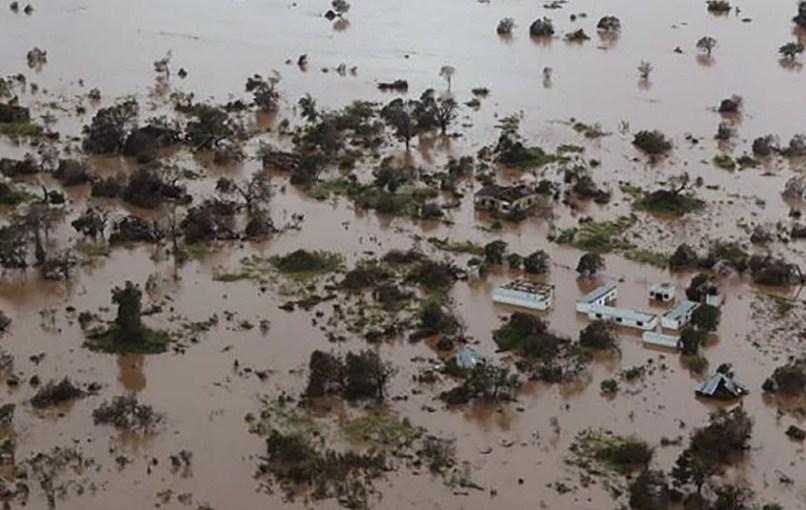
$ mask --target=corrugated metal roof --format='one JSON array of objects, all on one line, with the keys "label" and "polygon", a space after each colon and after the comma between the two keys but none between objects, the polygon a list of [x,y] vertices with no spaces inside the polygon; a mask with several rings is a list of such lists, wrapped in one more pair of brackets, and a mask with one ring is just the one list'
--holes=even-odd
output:
[{"label": "corrugated metal roof", "polygon": [[700,306],[699,303],[694,302],[686,300],[678,304],[676,307],[665,314],[666,319],[674,321],[678,321],[686,316],[690,312]]},{"label": "corrugated metal roof", "polygon": [[609,293],[616,289],[616,285],[606,285],[597,288],[585,295],[578,299],[577,303],[587,304],[592,303]]},{"label": "corrugated metal roof", "polygon": [[605,317],[612,318],[620,318],[626,321],[647,323],[658,317],[654,314],[630,309],[617,308],[604,305],[595,305],[590,308],[590,314],[599,314]]},{"label": "corrugated metal roof", "polygon": [[721,388],[731,395],[735,397],[741,396],[747,393],[746,388],[729,377],[721,373],[715,373],[696,387],[695,392],[700,395],[709,396],[715,396]]}]

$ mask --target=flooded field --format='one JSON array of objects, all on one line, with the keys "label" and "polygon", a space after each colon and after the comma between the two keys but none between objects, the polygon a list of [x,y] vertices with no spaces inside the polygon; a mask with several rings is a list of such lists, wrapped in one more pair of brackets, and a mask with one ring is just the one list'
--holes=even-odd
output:
[{"label": "flooded field", "polygon": [[[775,510],[806,508],[806,306],[802,300],[806,138],[802,44],[806,41],[806,3],[580,0],[539,3],[520,0],[367,1],[181,0],[45,0],[0,6],[0,424],[0,498],[5,508],[119,509],[160,508],[518,508]],[[676,304],[649,302],[649,287],[663,281],[676,286],[676,301],[700,301],[697,317],[681,331],[665,330],[683,350],[649,347],[640,330],[591,319],[576,309],[578,298],[603,285],[618,286],[617,307],[664,314]],[[553,285],[551,310],[539,312],[492,302],[494,289],[518,278]],[[727,400],[696,396],[694,387],[719,373],[750,392]],[[471,352],[478,365],[458,367],[456,354]],[[506,202],[502,190],[530,200],[528,207]],[[505,18],[515,22],[510,33],[496,33]],[[549,17],[554,35],[535,33]],[[613,15],[619,26],[596,27]],[[494,210],[479,206],[489,192]],[[725,302],[710,306],[716,290]]]}]

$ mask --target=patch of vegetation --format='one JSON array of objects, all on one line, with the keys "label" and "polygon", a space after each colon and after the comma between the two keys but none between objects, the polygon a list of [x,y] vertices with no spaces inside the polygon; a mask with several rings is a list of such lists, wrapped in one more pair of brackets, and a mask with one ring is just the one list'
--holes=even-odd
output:
[{"label": "patch of vegetation", "polygon": [[567,463],[583,470],[588,474],[601,479],[604,486],[613,493],[619,495],[626,491],[622,477],[636,471],[645,469],[651,461],[654,452],[647,443],[635,437],[629,437],[619,436],[609,431],[601,429],[586,429],[578,433],[570,447]]},{"label": "patch of vegetation", "polygon": [[719,154],[714,156],[713,161],[714,165],[721,169],[730,170],[735,170],[737,166],[736,162],[730,155],[724,154]]},{"label": "patch of vegetation", "polygon": [[40,388],[31,400],[31,405],[37,409],[44,409],[53,407],[82,397],[86,394],[82,389],[74,385],[66,376],[62,381],[58,382],[50,381],[44,386]]},{"label": "patch of vegetation", "polygon": [[279,272],[287,274],[317,274],[334,272],[340,269],[343,263],[343,258],[339,254],[323,251],[308,251],[303,249],[299,249],[284,256],[274,256],[270,258],[271,262]]},{"label": "patch of vegetation", "polygon": [[647,154],[651,156],[658,156],[666,153],[672,149],[672,145],[671,141],[667,139],[665,135],[659,131],[642,130],[635,134],[633,145],[634,145]]},{"label": "patch of vegetation", "polygon": [[485,252],[485,248],[471,241],[451,241],[447,239],[442,239],[434,237],[428,238],[428,242],[441,250],[453,253],[469,254],[477,256],[483,256]]},{"label": "patch of vegetation", "polygon": [[15,206],[32,200],[36,198],[35,196],[25,191],[20,190],[13,186],[6,183],[0,182],[0,205],[7,206]]},{"label": "patch of vegetation", "polygon": [[260,468],[260,474],[271,474],[281,485],[286,495],[291,501],[301,488],[310,488],[313,500],[337,498],[344,507],[351,508],[367,508],[371,489],[371,480],[381,477],[386,469],[386,455],[382,452],[374,452],[358,453],[354,451],[341,452],[317,445],[308,438],[298,433],[286,434],[273,430],[266,439],[266,454]]},{"label": "patch of vegetation", "polygon": [[648,264],[656,267],[663,268],[668,267],[671,256],[667,253],[657,252],[645,249],[635,248],[625,251],[623,254],[626,259],[643,264]]},{"label": "patch of vegetation", "polygon": [[111,425],[118,429],[133,432],[146,432],[162,421],[163,417],[150,406],[140,403],[135,395],[116,396],[111,402],[104,402],[93,411],[93,420],[95,424]]},{"label": "patch of vegetation", "polygon": [[44,127],[29,121],[22,121],[20,122],[0,122],[0,135],[9,137],[13,139],[20,138],[33,138],[41,136],[44,132]]},{"label": "patch of vegetation", "polygon": [[398,447],[409,446],[422,435],[422,431],[416,427],[406,418],[401,418],[388,412],[378,411],[348,421],[342,424],[341,428],[348,439],[358,442],[369,442],[382,445]]},{"label": "patch of vegetation", "polygon": [[633,244],[623,238],[626,233],[633,225],[636,221],[634,217],[621,217],[614,221],[589,221],[582,223],[573,235],[573,245],[579,249],[587,252],[603,254],[615,251],[626,250],[633,248]]},{"label": "patch of vegetation", "polygon": [[679,193],[675,193],[669,190],[662,189],[644,195],[641,199],[633,202],[633,207],[639,210],[670,215],[677,217],[681,217],[689,213],[698,211],[705,207],[704,201],[692,195]]},{"label": "patch of vegetation", "polygon": [[762,389],[766,392],[779,394],[793,397],[806,395],[806,356],[799,359],[795,359],[784,365],[775,369],[773,373],[763,384]]}]

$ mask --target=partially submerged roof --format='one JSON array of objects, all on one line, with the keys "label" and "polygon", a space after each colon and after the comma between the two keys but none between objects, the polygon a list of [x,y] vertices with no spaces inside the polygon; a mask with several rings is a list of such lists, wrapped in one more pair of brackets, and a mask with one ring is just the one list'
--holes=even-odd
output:
[{"label": "partially submerged roof", "polygon": [[606,316],[610,318],[618,318],[624,321],[648,323],[657,318],[657,315],[636,310],[612,307],[605,305],[596,305],[590,308],[590,313]]},{"label": "partially submerged roof", "polygon": [[493,184],[485,186],[474,195],[478,198],[483,198],[487,197],[509,202],[513,202],[522,198],[535,194],[535,191],[529,186],[525,184],[520,184],[513,186],[502,186]]},{"label": "partially submerged roof", "polygon": [[674,293],[676,289],[675,285],[671,283],[667,282],[659,282],[654,284],[650,288],[650,292],[654,293],[658,293],[663,292],[670,293],[668,292]]},{"label": "partially submerged roof", "polygon": [[748,390],[743,386],[724,374],[717,372],[698,385],[695,389],[696,394],[702,396],[727,399],[740,397],[747,394]]},{"label": "partially submerged roof", "polygon": [[676,307],[669,311],[663,317],[668,320],[678,322],[685,318],[689,313],[701,305],[695,302],[686,300],[679,303]]},{"label": "partially submerged roof", "polygon": [[576,303],[584,304],[588,304],[593,303],[608,294],[616,290],[616,285],[606,285],[597,288],[585,295],[578,299]]},{"label": "partially submerged roof", "polygon": [[471,369],[477,365],[486,362],[487,358],[483,355],[465,346],[455,355],[456,366],[461,369]]},{"label": "partially submerged roof", "polygon": [[554,287],[552,285],[540,283],[536,283],[525,280],[514,280],[495,289],[496,294],[508,291],[530,294],[547,297],[551,295]]}]

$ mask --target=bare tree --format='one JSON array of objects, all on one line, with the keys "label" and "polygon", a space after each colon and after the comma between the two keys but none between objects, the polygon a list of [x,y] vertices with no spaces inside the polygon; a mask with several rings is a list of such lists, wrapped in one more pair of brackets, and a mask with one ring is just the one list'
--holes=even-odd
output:
[{"label": "bare tree", "polygon": [[446,65],[441,67],[439,74],[439,76],[446,80],[448,87],[448,91],[452,90],[451,89],[452,83],[452,79],[456,71],[455,67],[448,65]]}]

